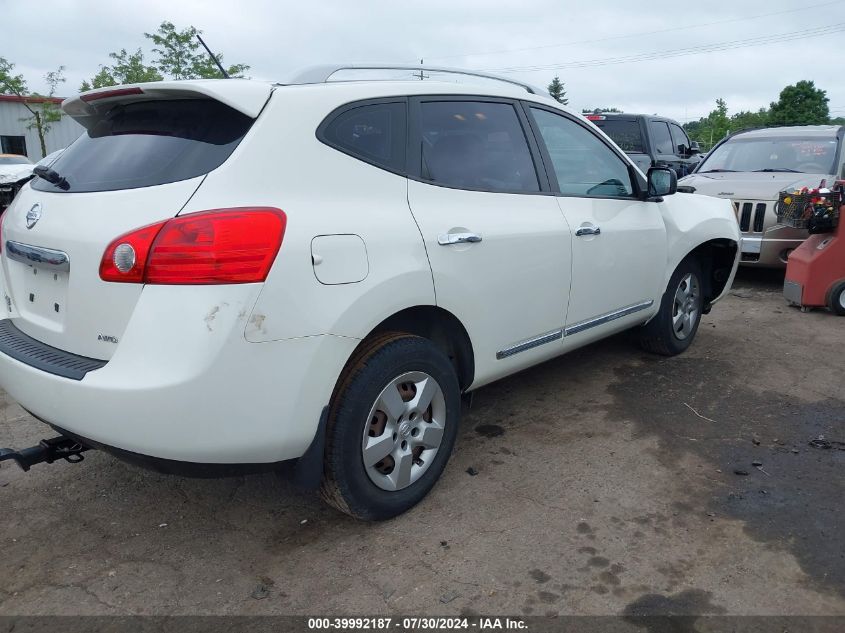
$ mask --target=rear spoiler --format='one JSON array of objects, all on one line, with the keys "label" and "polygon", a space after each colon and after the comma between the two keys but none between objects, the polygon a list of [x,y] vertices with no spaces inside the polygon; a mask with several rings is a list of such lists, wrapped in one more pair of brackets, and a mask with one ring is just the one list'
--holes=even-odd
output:
[{"label": "rear spoiler", "polygon": [[118,103],[148,100],[205,98],[218,101],[252,118],[256,118],[266,103],[274,89],[273,84],[252,80],[229,79],[225,80],[193,80],[152,82],[102,88],[86,92],[64,100],[61,107],[64,112],[86,127],[88,122],[97,120],[105,110]]}]

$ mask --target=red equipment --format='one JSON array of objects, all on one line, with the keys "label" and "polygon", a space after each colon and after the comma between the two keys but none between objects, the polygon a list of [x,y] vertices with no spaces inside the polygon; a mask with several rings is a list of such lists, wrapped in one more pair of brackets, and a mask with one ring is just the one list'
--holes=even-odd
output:
[{"label": "red equipment", "polygon": [[778,205],[778,222],[799,228],[808,228],[812,235],[789,255],[783,291],[786,299],[806,311],[813,307],[828,307],[836,314],[845,316],[845,230],[839,222],[839,216],[845,213],[842,194],[845,189],[845,181],[838,181],[832,190],[820,189],[790,193],[781,193]]}]

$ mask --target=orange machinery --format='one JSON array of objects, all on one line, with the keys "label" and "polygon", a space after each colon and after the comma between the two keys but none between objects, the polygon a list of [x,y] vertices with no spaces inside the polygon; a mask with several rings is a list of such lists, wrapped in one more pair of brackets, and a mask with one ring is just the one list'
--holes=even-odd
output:
[{"label": "orange machinery", "polygon": [[844,181],[840,181],[830,190],[823,188],[807,191],[781,193],[778,205],[778,222],[799,228],[808,228],[811,234],[800,246],[790,253],[787,265],[783,292],[786,299],[806,311],[813,307],[828,307],[836,314],[845,316],[845,229],[839,221],[839,216],[845,213],[843,202]]}]

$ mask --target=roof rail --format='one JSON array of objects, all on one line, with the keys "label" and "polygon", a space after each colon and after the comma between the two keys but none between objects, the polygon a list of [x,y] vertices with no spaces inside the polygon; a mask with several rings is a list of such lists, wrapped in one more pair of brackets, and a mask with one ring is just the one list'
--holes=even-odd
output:
[{"label": "roof rail", "polygon": [[294,85],[327,83],[333,74],[345,70],[398,70],[418,72],[430,72],[455,74],[494,80],[517,86],[532,94],[543,96],[547,94],[546,91],[524,82],[478,71],[457,68],[420,65],[383,64],[342,64],[338,65],[320,65],[308,67],[298,72],[290,81],[282,82],[283,85]]}]

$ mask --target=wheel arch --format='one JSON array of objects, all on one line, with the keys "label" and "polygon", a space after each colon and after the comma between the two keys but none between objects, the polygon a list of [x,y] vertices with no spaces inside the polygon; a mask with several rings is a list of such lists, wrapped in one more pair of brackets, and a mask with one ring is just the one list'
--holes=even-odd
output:
[{"label": "wheel arch", "polygon": [[705,312],[709,311],[711,305],[721,297],[735,274],[737,264],[738,242],[728,238],[716,238],[705,241],[694,248],[684,257],[693,257],[701,264],[703,279],[704,306]]},{"label": "wheel arch", "polygon": [[384,319],[363,338],[364,342],[379,333],[392,331],[403,332],[427,338],[446,354],[455,368],[462,391],[466,390],[474,381],[475,365],[474,353],[471,340],[466,329],[458,318],[450,312],[440,307],[432,305],[418,305],[403,309]]}]

